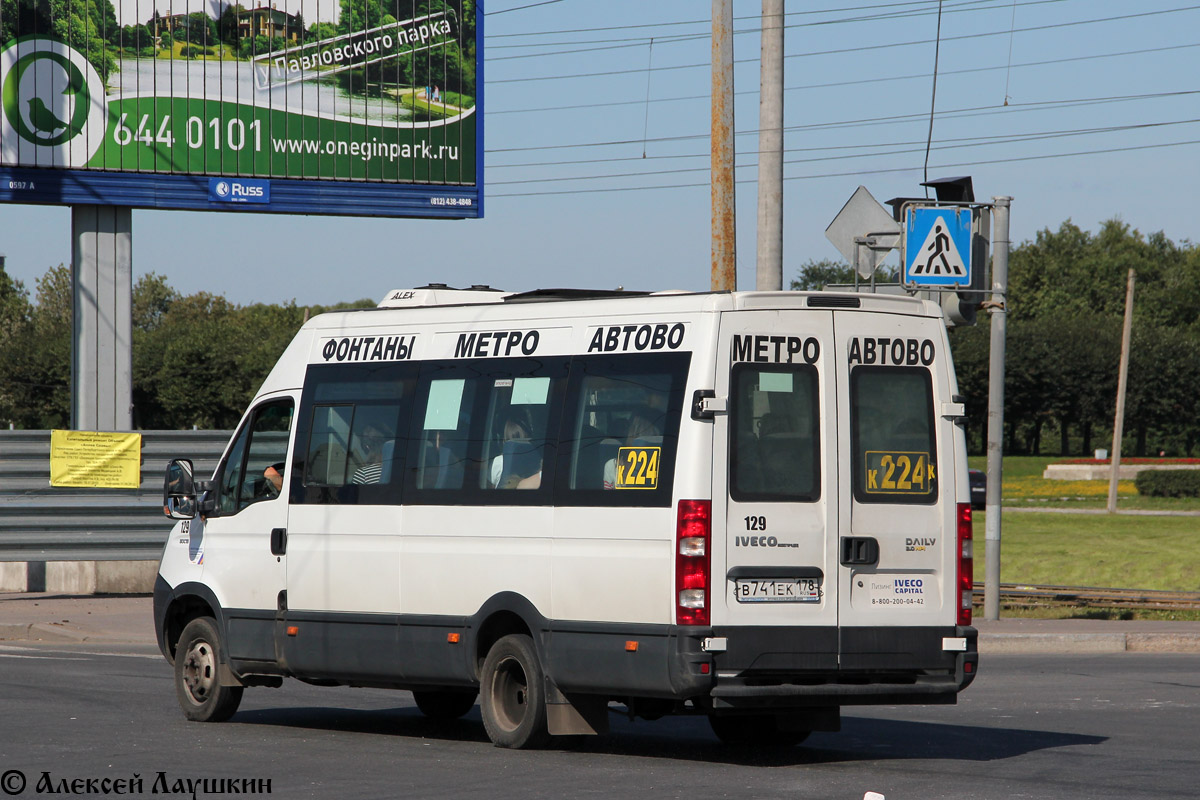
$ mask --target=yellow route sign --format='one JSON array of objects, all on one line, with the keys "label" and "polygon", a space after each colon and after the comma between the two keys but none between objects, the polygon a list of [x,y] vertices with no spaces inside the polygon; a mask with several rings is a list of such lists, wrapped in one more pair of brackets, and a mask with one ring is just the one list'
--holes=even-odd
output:
[{"label": "yellow route sign", "polygon": [[141,444],[142,435],[136,433],[53,430],[51,435],[50,468],[51,486],[85,488],[138,488],[140,484]]}]

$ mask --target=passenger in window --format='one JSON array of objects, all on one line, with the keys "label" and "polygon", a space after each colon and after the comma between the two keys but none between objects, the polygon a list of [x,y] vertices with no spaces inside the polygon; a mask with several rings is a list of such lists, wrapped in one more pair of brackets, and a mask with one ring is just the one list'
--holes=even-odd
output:
[{"label": "passenger in window", "polygon": [[[636,411],[630,420],[623,446],[632,446],[638,444],[645,444],[647,440],[661,437],[661,429],[647,414]],[[603,488],[607,490],[616,488],[617,468],[617,458],[611,458],[605,463],[603,481]]]},{"label": "passenger in window", "polygon": [[385,451],[391,449],[386,446],[392,443],[391,438],[378,428],[370,425],[360,437],[360,442],[364,449],[364,453],[361,459],[364,463],[353,472],[351,483],[361,485],[382,483],[384,469]]},{"label": "passenger in window", "polygon": [[502,453],[493,459],[490,472],[491,486],[501,489],[535,489],[540,487],[542,465],[541,448],[532,441],[532,416],[527,406],[513,406],[504,427]]}]

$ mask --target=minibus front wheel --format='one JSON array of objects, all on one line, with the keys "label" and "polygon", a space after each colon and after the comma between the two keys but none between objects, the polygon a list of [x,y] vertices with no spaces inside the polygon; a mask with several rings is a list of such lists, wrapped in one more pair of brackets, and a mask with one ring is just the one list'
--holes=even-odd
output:
[{"label": "minibus front wheel", "polygon": [[480,696],[481,713],[488,736],[496,746],[517,749],[538,747],[548,741],[546,693],[544,677],[532,638],[523,634],[510,634],[499,639],[488,652],[482,670]]},{"label": "minibus front wheel", "polygon": [[220,642],[215,620],[209,617],[199,617],[189,622],[182,631],[176,651],[174,668],[177,697],[187,719],[205,722],[220,722],[228,719],[236,712],[244,692],[242,686],[222,686],[219,680],[220,664]]}]

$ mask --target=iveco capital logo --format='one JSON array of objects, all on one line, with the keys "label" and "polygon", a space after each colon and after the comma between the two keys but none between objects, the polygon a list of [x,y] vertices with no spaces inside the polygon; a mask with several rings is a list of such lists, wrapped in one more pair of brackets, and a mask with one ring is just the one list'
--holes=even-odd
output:
[{"label": "iveco capital logo", "polygon": [[39,36],[27,36],[13,41],[0,54],[0,104],[3,110],[2,152],[4,164],[77,167],[86,165],[102,144],[107,123],[107,106],[103,80],[84,56],[63,42]]}]

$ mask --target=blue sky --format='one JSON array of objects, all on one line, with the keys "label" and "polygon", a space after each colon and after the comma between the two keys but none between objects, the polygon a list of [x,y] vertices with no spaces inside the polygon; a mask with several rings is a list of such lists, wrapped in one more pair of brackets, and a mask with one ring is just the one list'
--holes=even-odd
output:
[{"label": "blue sky", "polygon": [[[134,210],[134,276],[157,271],[181,292],[212,291],[238,303],[295,301],[301,305],[383,296],[387,290],[438,281],[456,285],[484,283],[514,291],[553,286],[704,290],[710,281],[709,111],[711,3],[704,1],[491,0],[486,3],[486,216],[483,220],[439,221]],[[1161,230],[1174,241],[1197,239],[1195,188],[1200,182],[1200,6],[1180,0],[944,0],[929,178],[972,174],[977,198],[1012,195],[1012,239],[1017,244],[1068,219],[1088,230],[1115,216],[1145,233]],[[785,282],[807,261],[841,257],[823,235],[826,227],[860,183],[879,200],[922,194],[938,10],[937,0],[790,0],[786,28],[784,255]],[[739,288],[754,286],[759,56],[758,0],[734,0],[735,28]],[[0,209],[0,251],[8,255],[8,272],[31,288],[45,269],[71,258],[68,209],[9,205]]]}]

